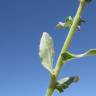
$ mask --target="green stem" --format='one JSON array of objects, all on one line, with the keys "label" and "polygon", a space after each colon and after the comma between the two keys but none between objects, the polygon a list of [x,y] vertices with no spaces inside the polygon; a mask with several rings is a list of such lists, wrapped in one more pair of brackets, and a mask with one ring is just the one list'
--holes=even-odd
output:
[{"label": "green stem", "polygon": [[48,90],[47,88],[46,96],[52,96],[53,92],[55,88],[56,82],[56,78],[54,72],[54,70],[52,75],[51,73],[51,77],[50,75],[51,79],[50,84]]},{"label": "green stem", "polygon": [[83,10],[85,5],[85,0],[81,0],[80,4],[77,11],[76,15],[75,15],[73,23],[70,29],[67,37],[61,51],[59,55],[59,57],[57,61],[56,68],[55,66],[56,77],[58,77],[59,72],[62,66],[63,65],[67,62],[62,62],[61,55],[61,54],[67,50],[69,46],[74,34],[79,21]]},{"label": "green stem", "polygon": [[61,51],[58,58],[54,72],[55,76],[54,78],[51,78],[50,84],[47,90],[46,95],[47,96],[52,96],[52,95],[54,91],[57,78],[60,71],[62,67],[66,62],[62,62],[61,55],[61,54],[67,50],[68,50],[68,48],[69,46],[75,31],[77,26],[80,19],[80,17],[84,8],[86,0],[80,0],[80,2],[76,15],[75,15],[73,23],[70,29],[67,37]]}]

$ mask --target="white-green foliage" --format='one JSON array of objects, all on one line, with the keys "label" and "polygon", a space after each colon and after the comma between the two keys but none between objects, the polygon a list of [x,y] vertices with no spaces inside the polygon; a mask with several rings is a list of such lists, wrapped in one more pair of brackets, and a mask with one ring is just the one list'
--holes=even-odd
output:
[{"label": "white-green foliage", "polygon": [[39,57],[40,55],[42,65],[49,71],[52,72],[52,68],[53,58],[54,53],[53,42],[52,38],[47,32],[43,32],[40,42],[39,51]]},{"label": "white-green foliage", "polygon": [[[73,18],[70,16],[68,16],[65,20],[65,22],[60,22],[55,26],[59,29],[67,29],[71,27],[73,23],[74,18]],[[80,18],[80,20],[79,21],[76,29],[79,31],[80,31],[80,27],[82,23],[86,23],[84,22],[86,21]]]},{"label": "white-green foliage", "polygon": [[67,17],[65,20],[65,22],[60,22],[55,26],[60,29],[65,28],[70,28],[73,22],[73,20],[71,16]]},{"label": "white-green foliage", "polygon": [[67,51],[61,54],[62,60],[64,61],[68,61],[74,59],[81,58],[89,56],[93,56],[96,55],[96,49],[91,49],[81,54],[74,54]]},{"label": "white-green foliage", "polygon": [[72,76],[70,77],[65,77],[62,79],[56,82],[56,90],[60,93],[64,91],[65,89],[69,88],[71,84],[76,82],[79,81],[79,76]]},{"label": "white-green foliage", "polygon": [[77,58],[81,58],[83,57],[96,55],[96,49],[91,49],[82,54],[74,54],[69,52],[68,49],[70,43],[74,34],[76,30],[80,31],[81,24],[86,22],[81,17],[81,15],[83,10],[86,3],[89,3],[93,0],[78,0],[80,1],[80,5],[79,6],[76,14],[74,18],[73,18],[70,16],[67,17],[64,22],[59,22],[56,26],[57,28],[62,29],[70,29],[68,35],[66,39],[63,47],[59,55],[56,65],[54,69],[54,72],[52,68],[53,60],[54,53],[53,42],[52,38],[47,32],[43,32],[40,42],[39,49],[39,55],[41,59],[41,62],[43,66],[44,67],[51,73],[52,73],[50,77],[51,77],[50,81],[50,85],[48,89],[47,88],[46,96],[52,96],[54,90],[56,90],[60,93],[62,93],[65,89],[69,88],[69,86],[73,83],[77,82],[79,79],[79,77],[77,76],[65,77],[60,80],[57,81],[57,78],[62,67],[62,65],[66,63],[66,61],[69,61]]}]

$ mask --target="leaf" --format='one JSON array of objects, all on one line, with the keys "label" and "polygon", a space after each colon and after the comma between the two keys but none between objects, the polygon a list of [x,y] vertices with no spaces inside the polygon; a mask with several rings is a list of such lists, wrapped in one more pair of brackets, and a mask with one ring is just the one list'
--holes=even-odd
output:
[{"label": "leaf", "polygon": [[60,80],[56,83],[56,90],[58,90],[61,94],[65,89],[69,88],[69,87],[71,84],[76,82],[79,81],[79,77],[77,76],[72,76],[70,77],[66,77]]},{"label": "leaf", "polygon": [[63,22],[59,22],[56,26],[58,29],[66,28],[70,28],[73,22],[73,20],[71,16],[70,16],[66,18],[64,24]]},{"label": "leaf", "polygon": [[77,30],[80,31],[80,28],[81,24],[87,22],[83,19],[81,17],[78,23]]},{"label": "leaf", "polygon": [[81,24],[86,22],[84,19],[80,18],[78,25],[82,25]]},{"label": "leaf", "polygon": [[47,32],[43,32],[43,34],[40,41],[39,52],[39,57],[40,55],[42,65],[49,71],[51,72],[52,70],[53,57],[54,53],[53,42],[52,38]]},{"label": "leaf", "polygon": [[88,3],[89,3],[93,0],[84,0]]},{"label": "leaf", "polygon": [[[73,23],[73,18],[70,16],[66,18],[65,21],[66,22],[59,22],[56,26],[56,28],[61,29],[65,29],[63,28],[67,29],[71,27]],[[86,21],[80,18],[79,22],[77,26],[77,30],[80,31],[80,27],[82,23],[86,23],[84,22]]]},{"label": "leaf", "polygon": [[62,52],[61,57],[63,61],[67,61],[71,59],[76,58],[76,56],[75,55],[70,53],[70,52],[67,51],[63,53]]},{"label": "leaf", "polygon": [[96,55],[96,49],[91,49],[86,52],[82,54],[73,54],[67,51],[61,54],[62,61],[67,61],[72,59],[81,58],[88,56],[92,56]]}]

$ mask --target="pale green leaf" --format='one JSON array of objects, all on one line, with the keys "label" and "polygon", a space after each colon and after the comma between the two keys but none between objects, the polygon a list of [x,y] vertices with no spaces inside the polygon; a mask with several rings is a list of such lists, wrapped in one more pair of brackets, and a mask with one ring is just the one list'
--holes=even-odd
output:
[{"label": "pale green leaf", "polygon": [[67,51],[61,54],[62,59],[63,61],[67,61],[72,59],[81,58],[88,56],[92,56],[96,55],[96,49],[91,49],[82,54],[73,54]]},{"label": "pale green leaf", "polygon": [[49,71],[51,72],[52,70],[53,57],[54,53],[53,42],[52,38],[47,32],[43,32],[43,34],[40,41],[39,52],[39,57],[40,55],[42,65]]},{"label": "pale green leaf", "polygon": [[60,29],[65,28],[70,28],[73,22],[73,20],[71,16],[70,16],[66,18],[64,23],[62,22],[60,22],[55,26]]},{"label": "pale green leaf", "polygon": [[[71,27],[73,23],[73,18],[70,16],[66,18],[65,21],[66,22],[59,22],[56,26],[56,28],[61,29],[67,29]],[[80,18],[80,19],[77,26],[77,30],[80,31],[80,27],[82,23],[85,23],[85,20],[84,20]]]}]

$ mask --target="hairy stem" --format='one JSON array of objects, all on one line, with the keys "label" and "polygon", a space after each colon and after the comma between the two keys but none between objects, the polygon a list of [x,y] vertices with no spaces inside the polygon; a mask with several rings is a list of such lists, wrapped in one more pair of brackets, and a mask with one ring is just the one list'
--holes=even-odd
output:
[{"label": "hairy stem", "polygon": [[[53,93],[55,88],[56,81],[58,77],[60,71],[62,67],[66,62],[62,62],[61,54],[67,50],[68,50],[68,48],[69,46],[75,31],[81,16],[83,10],[85,5],[85,1],[87,0],[80,0],[80,2],[76,15],[75,15],[73,23],[70,29],[67,37],[65,41],[61,51],[58,58],[54,72],[55,75],[54,76],[52,75],[51,77],[50,84],[47,90],[46,95],[47,96],[52,96]],[[52,78],[53,77],[55,78]]]}]

